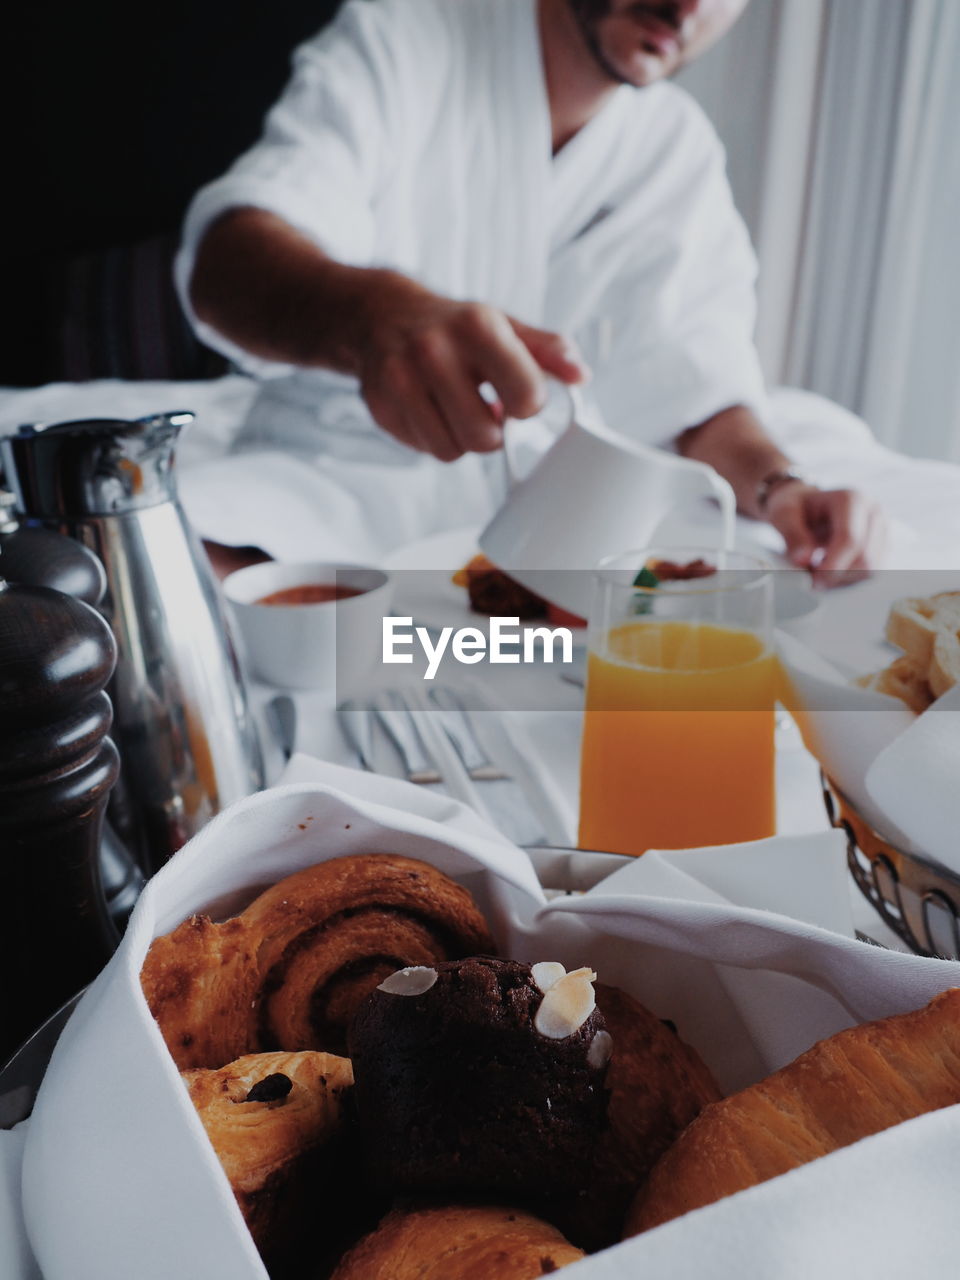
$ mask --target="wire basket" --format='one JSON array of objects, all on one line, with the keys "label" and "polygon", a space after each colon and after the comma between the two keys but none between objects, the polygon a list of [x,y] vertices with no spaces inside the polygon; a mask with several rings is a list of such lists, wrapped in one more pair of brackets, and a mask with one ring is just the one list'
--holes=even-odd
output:
[{"label": "wire basket", "polygon": [[859,888],[884,921],[911,950],[922,956],[960,960],[960,877],[921,856],[897,849],[870,827],[847,797],[827,778],[821,774],[825,804],[831,824],[846,833],[848,867]]}]

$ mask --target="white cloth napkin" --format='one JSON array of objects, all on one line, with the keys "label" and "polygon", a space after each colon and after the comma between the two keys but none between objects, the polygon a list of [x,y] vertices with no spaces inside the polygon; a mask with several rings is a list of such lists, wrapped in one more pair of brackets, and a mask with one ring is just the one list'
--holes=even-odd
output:
[{"label": "white cloth napkin", "polygon": [[721,1201],[576,1264],[564,1271],[564,1280],[631,1280],[641,1277],[667,1277],[671,1280],[735,1280],[747,1277],[771,1280],[880,1280],[927,1272],[933,1276],[944,1274],[945,1261],[954,1257],[956,1235],[950,1200],[960,1129],[960,1108],[954,1107],[903,1124],[736,1196]]},{"label": "white cloth napkin", "polygon": [[[870,606],[858,621],[849,601],[840,601],[849,617],[818,620],[818,633],[803,640],[778,632],[778,650],[790,687],[788,699],[809,751],[818,759],[824,771],[875,831],[904,851],[921,854],[960,874],[960,788],[960,689],[951,690],[918,717],[898,699],[856,686],[851,679],[851,669],[862,673],[887,665],[897,654],[891,647],[879,643],[892,593],[901,594],[903,583],[898,574],[881,597],[878,583],[864,599]],[[863,653],[860,663],[844,660],[859,650]],[[880,656],[869,658],[871,644]]]},{"label": "white cloth napkin", "polygon": [[959,686],[949,691],[878,754],[866,775],[865,783],[872,800],[899,829],[909,833],[915,845],[951,870],[960,873],[960,704]]},{"label": "white cloth napkin", "polygon": [[0,1275],[6,1280],[42,1280],[31,1250],[23,1221],[21,1191],[21,1175],[23,1151],[29,1126],[25,1123],[7,1131],[0,1130]]},{"label": "white cloth napkin", "polygon": [[826,775],[853,803],[872,828],[883,832],[902,848],[911,849],[911,841],[869,791],[866,781],[868,772],[882,750],[913,725],[917,717],[897,699],[852,685],[848,676],[819,653],[795,637],[781,631],[777,633],[778,654],[789,685],[788,702],[808,750],[820,763]]},{"label": "white cloth napkin", "polygon": [[[846,925],[832,907],[843,854],[836,834],[642,858],[587,893],[546,902],[526,857],[456,802],[395,781],[297,758],[284,785],[238,803],[207,827],[149,883],[119,950],[79,1005],[56,1049],[27,1132],[23,1185],[26,1226],[46,1280],[168,1280],[172,1274],[204,1280],[264,1280],[265,1272],[139,990],[138,972],[150,940],[197,909],[236,910],[265,884],[324,857],[386,848],[424,858],[467,884],[485,909],[500,944],[516,958],[593,964],[602,980],[622,986],[680,1027],[728,1089],[758,1078],[822,1036],[855,1022],[917,1007],[960,979],[960,966],[871,948],[831,930]],[[946,1159],[952,1160],[960,1119],[954,1109],[910,1124],[577,1265],[584,1280],[652,1274],[740,1277],[745,1273],[798,1278],[833,1274],[830,1258],[853,1259],[845,1274],[889,1274],[888,1219],[875,1214],[892,1192],[883,1175],[889,1170],[897,1189],[899,1220],[909,1220],[912,1265],[935,1264],[953,1239],[954,1203]],[[0,1275],[29,1280],[30,1270],[0,1254]],[[804,919],[789,919],[766,908],[796,904]]]}]

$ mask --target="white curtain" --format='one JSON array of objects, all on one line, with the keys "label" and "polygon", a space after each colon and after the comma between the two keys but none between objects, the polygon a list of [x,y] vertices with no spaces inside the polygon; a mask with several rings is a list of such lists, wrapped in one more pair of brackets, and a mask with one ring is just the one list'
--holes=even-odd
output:
[{"label": "white curtain", "polygon": [[722,45],[683,75],[683,82],[703,103],[725,140],[734,191],[754,237],[761,263],[759,344],[768,378],[820,391],[864,416],[880,439],[909,453],[960,460],[960,0],[756,0]]}]

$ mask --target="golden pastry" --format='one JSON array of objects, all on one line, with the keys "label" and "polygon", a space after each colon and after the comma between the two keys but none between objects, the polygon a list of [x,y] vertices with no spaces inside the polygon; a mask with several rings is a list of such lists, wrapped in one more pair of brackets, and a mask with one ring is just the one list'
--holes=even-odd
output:
[{"label": "golden pastry", "polygon": [[885,639],[903,650],[902,655],[880,671],[859,677],[853,682],[857,685],[898,698],[917,714],[923,713],[932,703],[960,681],[960,592],[945,592],[926,597],[908,597],[895,601],[890,609],[885,630]]},{"label": "golden pastry", "polygon": [[941,630],[960,628],[960,592],[944,592],[927,597],[905,598],[895,601],[890,610],[885,630],[886,639],[901,650],[922,670],[926,670],[932,657],[935,640]]},{"label": "golden pastry", "polygon": [[781,1174],[908,1119],[960,1102],[960,988],[946,991],[921,1010],[854,1027],[816,1044],[791,1064],[761,1082],[706,1108],[658,1162],[629,1212],[625,1234],[632,1235]]},{"label": "golden pastry", "polygon": [[219,1070],[194,1069],[181,1074],[212,1145],[224,1169],[245,1220],[258,1248],[266,1255],[282,1250],[302,1211],[313,1196],[319,1197],[324,1187],[314,1179],[320,1170],[318,1157],[344,1129],[344,1100],[353,1083],[351,1063],[345,1058],[319,1052],[277,1053],[247,1055]]},{"label": "golden pastry", "polygon": [[566,1240],[557,1229],[527,1213],[512,1208],[471,1205],[392,1211],[380,1225],[344,1256],[330,1280],[535,1280],[585,1256]]},{"label": "golden pastry", "polygon": [[219,925],[205,916],[194,916],[152,944],[140,977],[145,997],[178,1068],[217,1067],[246,1053],[280,1048],[292,1051],[311,1048],[344,1053],[347,1027],[358,1004],[387,976],[399,968],[494,951],[495,945],[483,917],[467,890],[425,862],[391,854],[368,854],[330,860],[290,875],[263,893],[240,915]]},{"label": "golden pastry", "polygon": [[897,659],[884,669],[866,676],[859,677],[854,681],[860,687],[898,698],[919,715],[930,706],[935,696],[928,681],[926,672],[909,655]]},{"label": "golden pastry", "polygon": [[943,630],[936,636],[928,672],[929,683],[934,698],[938,698],[960,683],[960,630],[956,627],[952,630]]}]

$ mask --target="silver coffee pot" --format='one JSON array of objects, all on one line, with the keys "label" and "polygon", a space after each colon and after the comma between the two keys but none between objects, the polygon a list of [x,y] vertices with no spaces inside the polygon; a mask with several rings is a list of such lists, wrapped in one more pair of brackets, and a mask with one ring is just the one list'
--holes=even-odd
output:
[{"label": "silver coffee pot", "polygon": [[263,786],[263,763],[230,621],[206,556],[176,497],[175,456],[178,434],[194,415],[184,410],[131,421],[103,419],[25,426],[0,441],[0,456],[20,524],[52,528],[75,538],[95,553],[105,568],[108,588],[99,607],[114,631],[119,657],[108,691],[114,710],[113,738],[120,752],[121,773],[108,808],[110,825],[150,875],[221,808]]}]

